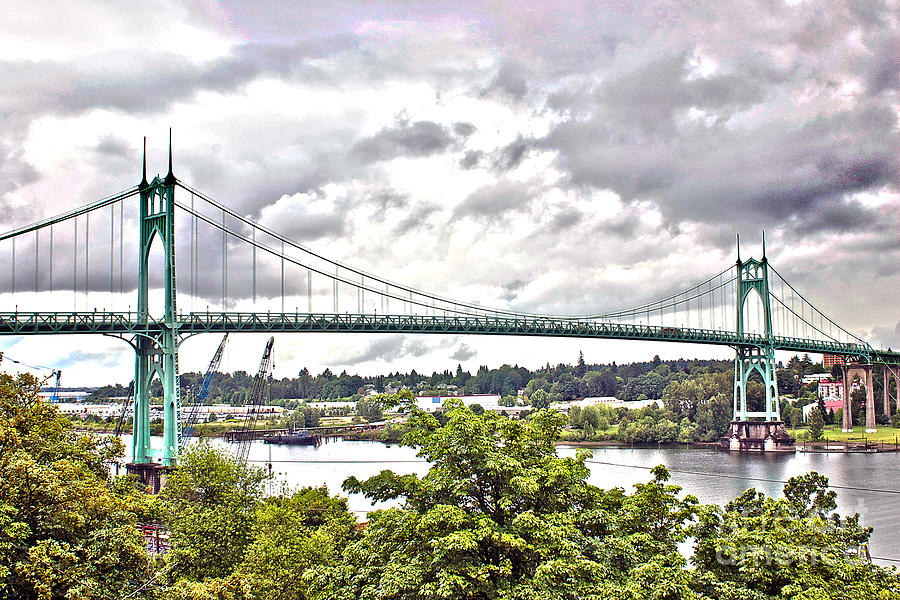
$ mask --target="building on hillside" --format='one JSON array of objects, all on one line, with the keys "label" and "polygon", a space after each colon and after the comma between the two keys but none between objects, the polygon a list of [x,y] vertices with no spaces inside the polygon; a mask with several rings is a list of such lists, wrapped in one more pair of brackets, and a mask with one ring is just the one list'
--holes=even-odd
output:
[{"label": "building on hillside", "polygon": [[843,365],[845,361],[843,355],[832,354],[825,353],[823,356],[823,366],[827,369],[836,365]]},{"label": "building on hillside", "polygon": [[[60,402],[84,402],[93,392],[81,390],[68,390],[66,391],[60,390],[56,395]],[[52,388],[43,388],[38,392],[38,396],[46,400],[51,399],[54,395]]]},{"label": "building on hillside", "polygon": [[[826,413],[835,412],[839,409],[841,409],[843,404],[842,400],[831,398],[832,399],[825,400],[824,403]],[[802,414],[802,418],[804,422],[807,422],[812,410],[818,408],[818,402],[814,402],[801,408]]]},{"label": "building on hillside", "polygon": [[[417,407],[426,412],[434,412],[440,409],[446,400],[454,398],[461,400],[465,406],[470,406],[477,403],[487,410],[492,410],[496,411],[501,408],[499,404],[501,397],[499,394],[476,394],[474,395],[434,396],[416,396],[415,400]],[[524,410],[529,407],[518,407],[518,410]]]},{"label": "building on hillside", "polygon": [[804,375],[800,378],[803,385],[807,385],[813,382],[818,382],[828,380],[832,377],[830,373],[818,373],[814,374]]},{"label": "building on hillside", "polygon": [[664,407],[662,400],[655,400],[651,399],[639,401],[629,401],[621,400],[613,396],[605,397],[587,397],[580,400],[575,400],[568,402],[562,402],[554,403],[551,407],[566,413],[571,407],[585,408],[589,406],[604,406],[612,408],[626,408],[632,410],[639,409],[654,405],[660,408]]},{"label": "building on hillside", "polygon": [[[825,399],[835,399],[839,401],[843,400],[843,380],[835,380],[827,379],[819,382],[818,385],[818,397]],[[861,384],[858,380],[850,383],[850,389],[851,393],[861,388]]]}]

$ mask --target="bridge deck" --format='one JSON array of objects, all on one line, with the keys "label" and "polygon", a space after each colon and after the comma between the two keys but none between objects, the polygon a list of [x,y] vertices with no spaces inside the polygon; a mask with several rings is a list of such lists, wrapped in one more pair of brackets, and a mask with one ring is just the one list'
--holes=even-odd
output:
[{"label": "bridge deck", "polygon": [[[598,320],[539,317],[465,316],[366,314],[202,312],[182,313],[172,326],[158,319],[140,323],[135,312],[0,312],[0,335],[97,334],[120,336],[146,335],[151,336],[173,326],[184,336],[202,333],[251,332],[421,333],[429,334],[499,335],[639,340],[705,344],[735,347],[758,347],[768,345],[762,335],[695,328],[610,323]],[[775,336],[772,342],[775,350],[852,355],[868,353],[885,362],[900,363],[900,353],[863,348],[854,344],[779,336]]]}]

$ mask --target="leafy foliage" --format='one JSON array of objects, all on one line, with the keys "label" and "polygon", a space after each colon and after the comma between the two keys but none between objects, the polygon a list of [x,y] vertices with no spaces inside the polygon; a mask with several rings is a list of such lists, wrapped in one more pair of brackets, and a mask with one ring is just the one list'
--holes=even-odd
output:
[{"label": "leafy foliage", "polygon": [[[679,488],[665,484],[667,473],[659,467],[653,480],[628,497],[621,488],[605,492],[587,483],[586,453],[574,458],[557,458],[553,444],[565,419],[554,411],[539,411],[530,422],[513,420],[488,412],[478,415],[456,401],[444,405],[448,423],[442,427],[432,414],[416,413],[404,444],[420,447],[419,455],[434,464],[423,478],[386,471],[363,482],[350,477],[344,484],[348,491],[365,493],[372,500],[402,500],[403,507],[373,512],[364,537],[346,547],[343,564],[305,574],[315,598],[599,598],[630,584],[634,589],[670,578],[685,564],[677,548],[697,507],[694,497],[677,498]],[[641,567],[646,560],[652,560],[653,569]],[[631,580],[634,572],[642,581]]]},{"label": "leafy foliage", "polygon": [[71,430],[68,420],[58,415],[56,407],[42,401],[37,395],[39,382],[27,374],[15,379],[0,372],[0,598],[35,599],[77,598],[118,598],[133,590],[132,583],[147,578],[148,558],[135,522],[146,509],[145,496],[123,479],[112,479],[109,475],[110,464],[123,451],[118,438],[80,435]]},{"label": "leafy foliage", "polygon": [[254,512],[260,504],[266,475],[263,469],[240,464],[233,456],[215,450],[205,443],[184,453],[178,466],[168,477],[159,497],[175,546],[169,558],[176,563],[175,573],[196,580],[228,576],[240,564],[247,546],[251,543]]}]

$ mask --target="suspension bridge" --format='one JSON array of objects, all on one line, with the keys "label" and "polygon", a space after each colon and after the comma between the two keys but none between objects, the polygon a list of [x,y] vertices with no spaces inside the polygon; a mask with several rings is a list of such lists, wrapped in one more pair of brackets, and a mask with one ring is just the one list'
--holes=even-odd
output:
[{"label": "suspension bridge", "polygon": [[[148,180],[145,139],[142,178],[138,185],[61,214],[0,234],[0,263],[9,265],[0,275],[0,301],[8,305],[0,314],[0,336],[96,334],[121,338],[136,351],[132,462],[173,464],[181,448],[178,347],[186,338],[202,333],[301,332],[508,335],[660,341],[728,346],[735,350],[734,420],[780,421],[774,352],[787,351],[842,355],[855,365],[882,365],[896,375],[900,353],[877,349],[830,319],[799,292],[767,261],[764,237],[761,258],[740,259],[703,281],[662,299],[621,310],[587,315],[536,314],[444,297],[408,286],[329,258],[241,214],[174,177],[170,133],[167,175]],[[149,430],[150,382],[158,376],[163,386],[164,432],[162,448],[151,448]],[[758,373],[766,387],[763,411],[749,411],[746,388],[752,373]],[[71,294],[71,310],[58,307],[64,294]],[[161,306],[151,307],[151,295],[162,292]],[[188,310],[180,310],[177,297],[187,298]],[[845,428],[849,427],[849,410],[844,410]]]}]

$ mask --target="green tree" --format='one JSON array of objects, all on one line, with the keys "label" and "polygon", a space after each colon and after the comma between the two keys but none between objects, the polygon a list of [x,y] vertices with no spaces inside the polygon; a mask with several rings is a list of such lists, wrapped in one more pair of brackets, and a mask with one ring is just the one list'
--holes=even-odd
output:
[{"label": "green tree", "polygon": [[202,443],[183,453],[179,464],[168,476],[166,484],[158,496],[175,546],[167,557],[174,563],[173,572],[192,580],[228,577],[242,560],[246,549],[252,540],[253,512],[260,506],[266,474],[262,468],[246,466],[229,453],[211,448],[208,444]]},{"label": "green tree", "polygon": [[678,499],[679,488],[665,483],[668,474],[662,467],[654,470],[655,479],[628,497],[621,488],[605,492],[587,483],[586,451],[573,458],[556,457],[554,444],[565,418],[553,411],[538,411],[530,422],[513,420],[488,412],[479,417],[456,401],[446,405],[448,420],[444,427],[431,415],[418,412],[410,419],[411,429],[402,443],[419,447],[419,455],[434,465],[423,478],[386,471],[363,482],[349,477],[344,489],[365,494],[372,500],[403,500],[403,507],[373,512],[363,537],[346,548],[342,566],[306,571],[312,598],[391,598],[397,600],[431,598],[622,598],[646,597],[639,590],[666,588],[666,598],[688,598],[690,578],[677,546],[686,536],[686,526],[695,512],[695,498]]},{"label": "green tree", "polygon": [[377,398],[363,397],[356,402],[356,409],[359,415],[371,422],[374,421],[380,421],[383,417],[383,413],[381,403]]},{"label": "green tree", "polygon": [[529,399],[533,408],[537,410],[549,408],[551,401],[551,395],[542,389],[538,389],[533,393]]},{"label": "green tree", "polygon": [[[798,407],[791,407],[789,418],[792,429],[796,430],[802,422],[802,409]],[[810,412],[817,412],[817,409],[815,409]]]},{"label": "green tree", "polygon": [[44,402],[38,397],[39,382],[28,374],[14,378],[0,372],[0,598],[36,599],[88,598],[92,599],[121,598],[133,590],[133,582],[148,579],[148,557],[135,523],[147,510],[145,496],[124,478],[113,479],[109,474],[110,465],[122,452],[121,442],[112,436],[96,437],[74,433],[67,419],[59,415],[55,406]]},{"label": "green tree", "polygon": [[336,564],[343,548],[354,536],[356,521],[348,511],[345,499],[330,496],[326,487],[301,489],[291,494],[268,498],[257,510],[251,532],[252,541],[245,551],[237,572],[246,577],[247,585],[255,597],[270,600],[306,600],[302,576],[305,570]]},{"label": "green tree", "polygon": [[775,500],[751,488],[721,509],[715,506],[704,507],[699,526],[693,531],[697,541],[694,558],[698,571],[697,590],[715,598],[792,598],[832,600],[844,599],[895,598],[900,594],[900,578],[896,570],[884,569],[857,558],[859,548],[868,541],[872,529],[859,526],[859,515],[844,517],[834,514],[836,493],[827,489],[827,478],[814,473],[790,479],[784,487],[784,497]]},{"label": "green tree", "polygon": [[824,422],[820,411],[814,408],[810,413],[809,420],[809,439],[812,441],[816,441],[822,438],[824,426]]}]

